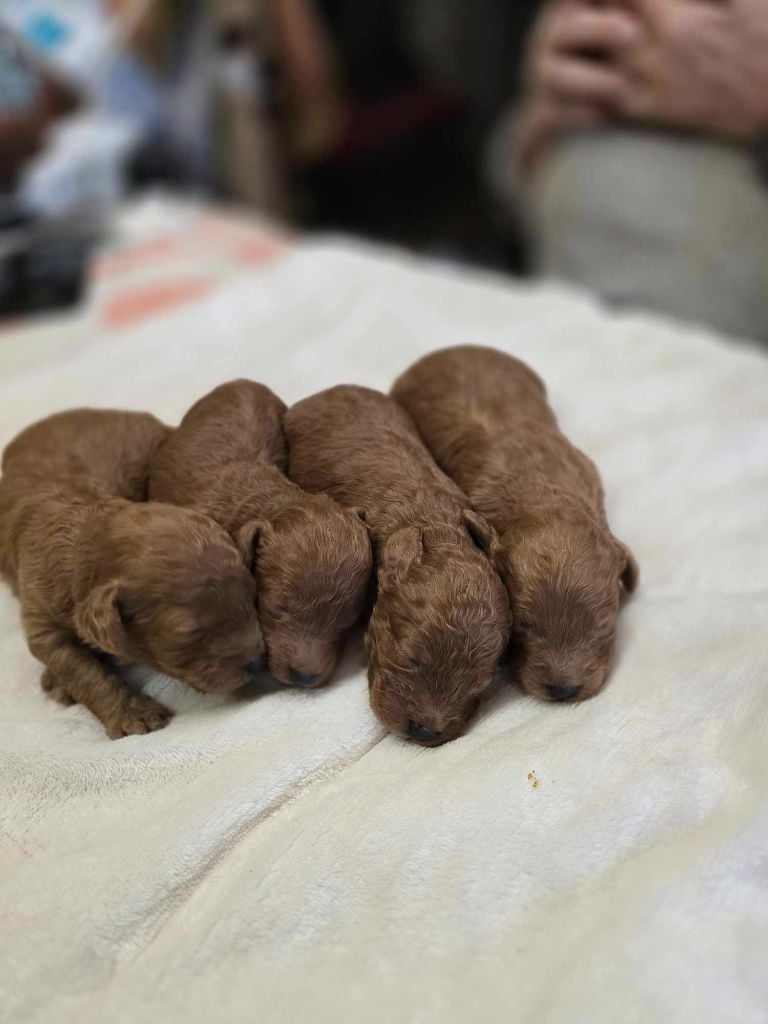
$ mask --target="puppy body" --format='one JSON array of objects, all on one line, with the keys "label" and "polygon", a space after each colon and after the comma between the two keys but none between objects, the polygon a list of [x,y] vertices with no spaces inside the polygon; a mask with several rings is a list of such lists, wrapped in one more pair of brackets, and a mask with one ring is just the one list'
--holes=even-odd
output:
[{"label": "puppy body", "polygon": [[376,554],[377,595],[366,638],[372,707],[387,729],[431,746],[458,737],[476,709],[481,692],[489,685],[506,640],[508,620],[507,596],[487,556],[494,538],[486,523],[466,508],[467,501],[456,486],[439,470],[422,443],[408,416],[385,395],[363,388],[341,385],[298,403],[286,415],[290,476],[308,491],[325,491],[345,506],[363,509]]},{"label": "puppy body", "polygon": [[85,408],[55,414],[26,428],[4,450],[2,458],[2,474],[25,479],[29,483],[55,480],[67,487],[78,486],[80,490],[107,498],[119,497],[132,501],[145,501],[147,497],[149,463],[153,452],[171,433],[170,429],[150,414]]},{"label": "puppy body", "polygon": [[281,683],[306,687],[326,683],[335,667],[346,635],[363,611],[373,561],[366,529],[354,513],[347,512],[325,495],[309,495],[286,477],[287,454],[283,429],[284,405],[267,387],[244,379],[220,386],[196,403],[153,457],[150,475],[149,498],[194,507],[220,523],[237,542],[257,582],[259,614],[265,634],[270,671]]},{"label": "puppy body", "polygon": [[111,738],[162,728],[171,716],[165,707],[146,695],[130,693],[110,668],[110,657],[118,663],[142,662],[207,691],[229,689],[248,681],[247,663],[264,652],[255,609],[253,583],[235,546],[221,529],[205,517],[167,506],[143,504],[150,455],[168,434],[167,428],[148,415],[97,410],[79,410],[54,416],[26,429],[4,452],[0,485],[0,570],[21,600],[23,624],[31,652],[44,664],[43,688],[63,703],[82,702],[101,720]]},{"label": "puppy body", "polygon": [[422,359],[399,378],[391,393],[408,412],[438,463],[466,493],[473,507],[495,527],[501,542],[496,556],[511,599],[513,617],[524,641],[525,659],[521,671],[521,684],[530,694],[547,699],[584,699],[597,693],[609,674],[621,593],[635,589],[639,570],[629,550],[612,536],[606,519],[602,485],[594,464],[561,434],[541,380],[523,362],[491,349],[468,346],[443,350]]}]

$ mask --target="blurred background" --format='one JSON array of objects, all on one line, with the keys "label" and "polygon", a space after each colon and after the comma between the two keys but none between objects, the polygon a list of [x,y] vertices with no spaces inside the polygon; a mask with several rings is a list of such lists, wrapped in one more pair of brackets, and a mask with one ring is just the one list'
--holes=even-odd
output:
[{"label": "blurred background", "polygon": [[615,306],[649,308],[735,335],[768,339],[768,6],[760,0],[314,0],[0,0],[0,311],[18,316],[82,300],[94,251],[103,246],[114,217],[137,197],[152,191],[230,207],[297,232],[333,230],[404,246],[420,253],[516,275],[546,275],[585,287]]}]

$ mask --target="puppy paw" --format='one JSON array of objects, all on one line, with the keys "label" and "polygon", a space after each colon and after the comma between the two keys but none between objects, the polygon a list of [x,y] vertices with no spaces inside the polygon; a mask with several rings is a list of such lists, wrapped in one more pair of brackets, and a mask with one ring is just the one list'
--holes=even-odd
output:
[{"label": "puppy paw", "polygon": [[108,735],[112,739],[117,739],[130,735],[137,735],[159,730],[165,727],[172,717],[172,712],[167,708],[147,695],[137,694],[129,697],[116,714],[113,719],[105,723]]},{"label": "puppy paw", "polygon": [[75,702],[66,689],[61,685],[59,681],[47,667],[43,673],[41,680],[42,689],[54,700],[65,706],[71,705]]}]

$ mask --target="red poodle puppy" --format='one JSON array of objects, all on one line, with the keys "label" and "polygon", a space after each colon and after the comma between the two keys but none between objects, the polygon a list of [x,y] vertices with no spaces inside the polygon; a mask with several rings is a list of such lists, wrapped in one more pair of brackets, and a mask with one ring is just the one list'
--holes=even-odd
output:
[{"label": "red poodle puppy", "polygon": [[148,695],[132,693],[117,676],[113,665],[140,662],[182,680],[200,691],[223,691],[243,685],[263,662],[264,646],[255,608],[255,587],[236,547],[221,528],[201,514],[160,504],[145,504],[148,463],[155,448],[167,435],[168,429],[150,415],[85,409],[55,415],[24,430],[4,452],[0,485],[0,569],[21,601],[23,625],[31,653],[45,665],[42,687],[62,703],[82,703],[101,721],[111,739],[162,728],[170,719],[170,711]]},{"label": "red poodle puppy", "polygon": [[285,420],[290,454],[289,473],[304,489],[328,493],[345,507],[362,508],[374,544],[377,574],[377,594],[366,638],[372,708],[388,730],[434,747],[460,735],[478,707],[479,697],[490,683],[507,639],[509,612],[506,594],[489,558],[494,533],[480,517],[468,509],[465,496],[436,466],[407,415],[392,400],[376,391],[343,385],[304,400],[289,410]]},{"label": "red poodle puppy", "polygon": [[219,386],[194,405],[151,460],[149,498],[196,508],[220,524],[235,540],[257,582],[259,617],[264,631],[270,672],[283,684],[310,688],[328,682],[335,668],[346,636],[365,608],[372,567],[372,554],[366,528],[354,512],[346,511],[325,495],[309,495],[285,477],[286,451],[283,430],[284,405],[267,387],[242,379]]}]

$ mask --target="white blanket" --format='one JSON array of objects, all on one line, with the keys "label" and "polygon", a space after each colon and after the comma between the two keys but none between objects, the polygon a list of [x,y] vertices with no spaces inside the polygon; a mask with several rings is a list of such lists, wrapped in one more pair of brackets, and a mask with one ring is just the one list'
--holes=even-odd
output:
[{"label": "white blanket", "polygon": [[424,750],[384,734],[369,712],[361,648],[354,644],[338,680],[323,692],[270,691],[210,698],[155,676],[146,685],[177,711],[165,732],[111,742],[85,709],[53,705],[38,688],[39,667],[26,650],[15,599],[0,585],[0,1017],[8,1022],[298,1024],[663,1022],[765,1024],[768,1012],[768,362],[761,354],[644,317],[611,318],[588,299],[552,288],[529,288],[333,242],[300,245],[273,265],[246,272],[193,304],[113,334],[94,326],[56,338],[46,326],[0,338],[0,445],[40,415],[82,404],[148,409],[173,423],[202,392],[238,374],[265,381],[289,402],[342,380],[384,388],[415,358],[437,347],[471,340],[496,346],[528,360],[545,379],[564,428],[603,470],[612,527],[637,552],[642,586],[621,617],[619,664],[605,693],[582,706],[548,706],[499,686],[466,737],[437,750]]}]

